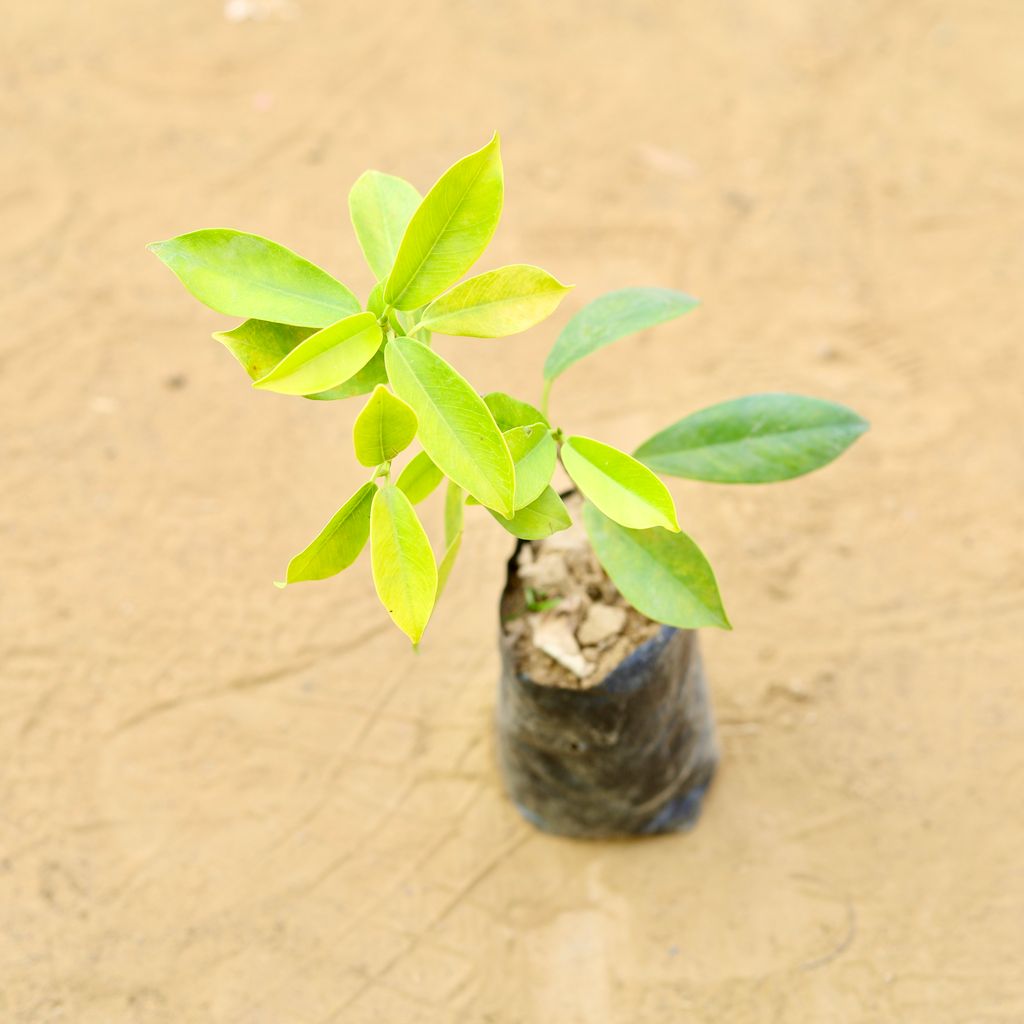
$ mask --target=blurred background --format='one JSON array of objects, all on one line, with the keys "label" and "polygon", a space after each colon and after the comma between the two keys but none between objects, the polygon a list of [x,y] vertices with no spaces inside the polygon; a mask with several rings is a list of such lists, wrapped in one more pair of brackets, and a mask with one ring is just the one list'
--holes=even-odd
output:
[{"label": "blurred background", "polygon": [[[5,326],[0,354],[0,1021],[16,1024],[266,1024],[646,1022],[1016,1024],[1024,1019],[1024,829],[1022,352],[1024,244],[1024,6],[1017,0],[864,0],[592,1],[112,0],[89,4],[7,4],[0,50],[0,298]],[[538,396],[542,358],[569,314],[607,289],[644,284],[681,288],[702,298],[699,311],[584,361],[555,387],[554,420],[628,448],[688,411],[750,391],[791,390],[845,402],[872,420],[873,431],[823,473],[768,489],[675,485],[681,521],[714,562],[736,632],[702,636],[725,757],[700,823],[691,834],[636,843],[575,843],[534,833],[504,799],[492,760],[496,608],[510,538],[482,516],[472,517],[458,566],[417,657],[377,605],[365,564],[331,582],[276,591],[271,583],[354,488],[349,433],[359,403],[310,403],[257,392],[210,333],[230,322],[196,304],[143,245],[196,227],[235,226],[287,244],[366,295],[372,284],[347,221],[346,190],[367,166],[403,175],[420,187],[500,130],[507,186],[503,222],[481,267],[534,262],[577,287],[550,323],[504,342],[441,339],[442,350],[478,387]]]}]

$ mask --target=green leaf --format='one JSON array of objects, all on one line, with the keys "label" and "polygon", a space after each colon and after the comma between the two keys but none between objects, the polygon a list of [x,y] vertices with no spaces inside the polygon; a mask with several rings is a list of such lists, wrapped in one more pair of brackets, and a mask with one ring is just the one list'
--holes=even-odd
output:
[{"label": "green leaf", "polygon": [[503,180],[498,137],[497,133],[486,146],[456,163],[441,176],[412,216],[402,240],[385,288],[385,301],[400,310],[413,310],[429,302],[460,278],[484,251],[496,228],[502,208]]},{"label": "green leaf", "polygon": [[528,329],[552,314],[571,287],[563,285],[547,272],[535,266],[517,264],[490,271],[462,282],[435,300],[425,310],[419,324],[436,332],[449,335],[494,338],[515,334]]},{"label": "green leaf", "polygon": [[327,326],[360,310],[358,301],[348,288],[319,268],[283,246],[256,235],[225,229],[209,229],[192,232],[148,246],[172,271],[195,297],[218,312],[234,316],[319,328]]},{"label": "green leaf", "polygon": [[293,395],[311,395],[333,388],[349,379],[367,364],[380,347],[383,335],[372,313],[364,312],[346,318],[309,336],[287,355],[268,373],[254,383],[253,387]]},{"label": "green leaf", "polygon": [[[212,336],[229,350],[253,380],[262,378],[302,341],[315,332],[315,329],[251,319],[226,332],[215,332]],[[315,400],[336,400],[369,393],[376,385],[387,381],[383,353],[378,351],[366,366],[347,381],[335,388],[305,397]]]},{"label": "green leaf", "polygon": [[449,480],[445,502],[445,541],[446,549],[438,568],[438,581],[437,594],[438,600],[446,585],[461,545],[464,513],[463,492],[461,488]]},{"label": "green leaf", "polygon": [[359,243],[368,264],[378,280],[384,280],[391,270],[403,235],[412,216],[421,202],[420,194],[413,185],[401,178],[368,169],[353,185],[349,194],[350,217]]},{"label": "green leaf", "polygon": [[369,393],[379,384],[387,384],[387,377],[383,349],[377,351],[368,363],[352,377],[337,387],[313,394],[304,396],[308,399],[322,401],[337,400],[361,396]]},{"label": "green leaf", "polygon": [[371,506],[376,487],[374,483],[367,483],[357,491],[333,517],[313,541],[301,552],[292,558],[287,569],[285,582],[276,584],[280,587],[301,581],[324,579],[339,573],[353,563],[363,548],[369,535]]},{"label": "green leaf", "polygon": [[622,525],[637,529],[659,526],[674,531],[679,530],[672,498],[665,486],[646,466],[613,447],[585,437],[574,436],[567,439],[563,445],[561,454],[564,467],[584,495],[603,512]]},{"label": "green leaf", "polygon": [[605,516],[590,502],[585,502],[583,512],[584,525],[599,561],[626,600],[646,616],[663,624],[690,629],[709,625],[731,630],[711,567],[698,547],[686,534],[657,528],[638,530],[623,527]]},{"label": "green leaf", "polygon": [[765,483],[790,479],[811,472],[834,460],[868,429],[868,423],[849,408],[823,400],[795,395],[770,393],[750,396],[720,403],[688,416],[650,438],[636,450],[636,457],[654,470],[670,475],[719,483]]},{"label": "green leaf", "polygon": [[439,484],[443,478],[443,474],[426,453],[421,451],[406,465],[397,480],[397,485],[407,496],[412,504],[416,505],[428,497]]},{"label": "green leaf", "polygon": [[[503,432],[515,465],[516,487],[514,507],[518,510],[534,501],[551,481],[557,460],[557,445],[544,424],[539,422],[530,425],[514,427]],[[472,505],[480,503],[470,495],[466,503]]]},{"label": "green leaf", "polygon": [[396,335],[403,336],[408,335],[408,326],[406,322],[408,318],[408,313],[404,317],[395,309],[388,309],[388,321],[392,330]]},{"label": "green leaf", "polygon": [[371,291],[367,299],[366,310],[373,313],[379,321],[384,315],[386,307],[383,298],[384,281],[379,281]]},{"label": "green leaf", "polygon": [[587,355],[621,338],[677,317],[692,309],[697,303],[695,299],[682,293],[662,288],[627,288],[606,294],[583,307],[569,322],[561,332],[545,363],[544,374],[545,381],[552,381],[573,364]]},{"label": "green leaf", "polygon": [[501,392],[492,392],[485,396],[483,400],[492,414],[500,430],[504,432],[518,426],[526,426],[539,422],[550,429],[550,424],[545,416],[534,406]]},{"label": "green leaf", "polygon": [[253,319],[249,319],[229,331],[213,333],[213,338],[225,346],[254,381],[264,376],[301,342],[314,333],[316,329]]},{"label": "green leaf", "polygon": [[511,519],[505,518],[491,510],[492,516],[510,533],[517,537],[528,540],[540,540],[571,526],[571,518],[562,500],[552,487],[548,486],[532,503],[518,510]]},{"label": "green leaf", "polygon": [[372,574],[378,596],[394,622],[407,634],[414,645],[418,644],[433,610],[437,586],[437,570],[432,550],[425,532],[409,499],[396,485],[386,483],[378,488],[372,503],[370,532]]},{"label": "green leaf", "polygon": [[510,515],[514,510],[515,470],[506,442],[487,407],[470,385],[442,358],[424,345],[408,338],[399,337],[392,340],[384,350],[389,379],[395,391],[415,412],[419,421],[418,435],[424,449],[441,471],[488,507]]},{"label": "green leaf", "polygon": [[543,423],[538,422],[531,425],[517,426],[503,433],[515,465],[516,488],[514,508],[519,509],[530,504],[540,496],[552,479],[557,460],[557,445],[548,430]]},{"label": "green leaf", "polygon": [[419,322],[425,309],[423,308],[406,313],[398,313],[399,320],[408,322],[408,328],[399,333],[410,336],[415,335],[417,340],[421,341],[429,347],[432,340],[432,333],[428,328],[419,328]]},{"label": "green leaf", "polygon": [[361,464],[370,467],[375,467],[391,460],[411,443],[416,434],[417,422],[416,414],[405,402],[391,394],[385,385],[378,385],[356,419],[353,428],[353,440],[356,457]]}]

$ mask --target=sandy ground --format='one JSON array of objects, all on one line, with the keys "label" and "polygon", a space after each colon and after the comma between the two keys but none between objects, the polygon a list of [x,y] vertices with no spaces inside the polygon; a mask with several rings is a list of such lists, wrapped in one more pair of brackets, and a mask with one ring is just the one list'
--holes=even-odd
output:
[{"label": "sandy ground", "polygon": [[[0,1021],[12,1024],[271,1024],[828,1023],[1017,1024],[1024,1020],[1024,710],[1022,280],[1024,269],[1024,4],[1001,2],[738,0],[734,2],[276,2],[261,21],[212,0],[9,3],[0,42],[0,300],[5,328],[0,343]],[[534,261],[578,285],[567,311],[611,287],[644,283],[684,287],[704,300],[699,312],[578,366],[554,401],[562,425],[630,445],[687,410],[751,390],[788,389],[844,400],[872,419],[873,433],[823,474],[770,489],[677,486],[682,521],[715,561],[736,632],[703,637],[726,758],[696,832],[633,844],[583,845],[535,834],[504,801],[492,761],[496,602],[508,537],[474,516],[460,566],[417,658],[375,604],[365,565],[341,581],[277,592],[270,582],[352,489],[351,407],[255,394],[209,333],[227,321],[193,303],[142,245],[197,226],[238,226],[285,241],[365,293],[371,286],[343,213],[347,186],[367,165],[402,173],[421,185],[500,128],[509,188],[504,219],[487,264]],[[443,342],[443,350],[480,386],[530,393],[565,311],[548,326],[507,343]]]}]

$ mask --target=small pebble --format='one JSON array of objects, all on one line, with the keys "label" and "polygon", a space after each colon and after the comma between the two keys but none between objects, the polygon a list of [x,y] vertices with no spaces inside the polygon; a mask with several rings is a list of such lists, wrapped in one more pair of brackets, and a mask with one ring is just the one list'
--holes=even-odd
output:
[{"label": "small pebble", "polygon": [[525,583],[537,589],[544,590],[555,589],[561,593],[568,589],[568,572],[563,558],[558,554],[551,552],[546,552],[536,559],[532,565],[519,567],[519,574]]},{"label": "small pebble", "polygon": [[577,639],[582,646],[590,646],[597,645],[619,634],[625,626],[626,620],[626,613],[623,608],[604,604],[593,604],[589,609],[584,620],[577,631]]},{"label": "small pebble", "polygon": [[563,619],[530,616],[533,643],[537,648],[567,669],[580,679],[584,678],[592,671],[592,667],[583,656],[569,623]]}]

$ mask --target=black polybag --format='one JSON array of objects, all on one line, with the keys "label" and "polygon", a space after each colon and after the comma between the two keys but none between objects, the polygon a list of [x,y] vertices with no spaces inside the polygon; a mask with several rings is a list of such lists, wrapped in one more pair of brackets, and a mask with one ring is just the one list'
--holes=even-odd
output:
[{"label": "black polybag", "polygon": [[497,715],[498,750],[506,788],[521,813],[541,830],[562,835],[593,838],[652,834],[686,829],[695,822],[718,759],[706,682],[695,631],[666,627],[631,653],[597,686],[581,690],[538,684],[519,671],[512,643],[499,625],[502,670]]}]

